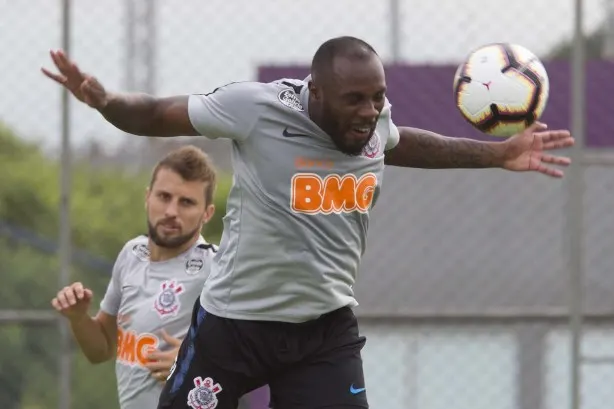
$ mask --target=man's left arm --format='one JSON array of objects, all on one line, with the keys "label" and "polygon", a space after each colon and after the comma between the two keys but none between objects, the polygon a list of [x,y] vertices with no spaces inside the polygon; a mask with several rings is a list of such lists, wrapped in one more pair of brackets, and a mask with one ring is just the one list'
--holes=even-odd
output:
[{"label": "man's left arm", "polygon": [[506,143],[502,142],[483,142],[464,138],[446,137],[430,131],[408,127],[398,127],[399,140],[396,146],[385,153],[385,165],[430,169],[463,168],[483,168],[502,167],[505,156]]},{"label": "man's left arm", "polygon": [[398,127],[398,142],[387,150],[385,154],[385,165],[429,169],[474,168],[501,168],[513,171],[536,171],[554,177],[562,177],[564,172],[549,165],[567,166],[571,163],[568,157],[558,156],[547,153],[551,150],[569,147],[574,144],[574,139],[567,130],[548,130],[545,124],[537,122],[524,131],[499,142],[479,141],[465,138],[447,137],[425,130],[407,127]]}]

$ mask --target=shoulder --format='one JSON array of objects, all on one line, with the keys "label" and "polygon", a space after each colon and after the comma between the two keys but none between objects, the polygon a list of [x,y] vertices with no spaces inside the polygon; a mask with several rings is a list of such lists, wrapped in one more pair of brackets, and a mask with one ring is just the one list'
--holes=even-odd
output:
[{"label": "shoulder", "polygon": [[112,275],[116,279],[122,280],[126,273],[127,272],[132,270],[139,265],[149,261],[150,252],[147,245],[148,239],[146,236],[142,235],[127,241],[122,247],[118,254],[113,268]]},{"label": "shoulder", "polygon": [[132,260],[141,261],[149,261],[150,252],[148,248],[148,239],[146,235],[141,235],[127,241],[124,245],[120,251],[118,255],[118,261],[122,260],[124,262]]},{"label": "shoulder", "polygon": [[282,78],[269,83],[268,84],[274,93],[274,102],[296,111],[304,111],[305,109],[301,101],[301,95],[307,87],[307,83],[303,80],[287,78]]},{"label": "shoulder", "polygon": [[258,112],[257,107],[282,107],[300,111],[304,110],[301,103],[300,96],[302,90],[306,88],[306,82],[302,80],[285,78],[269,82],[247,81],[241,82],[234,82],[218,87],[207,93],[194,93],[189,96],[189,106],[192,113],[200,112],[203,108],[208,107],[214,111],[226,112],[228,111],[241,113],[241,117],[252,112]]},{"label": "shoulder", "polygon": [[195,276],[199,273],[204,272],[208,275],[213,260],[218,250],[218,246],[208,243],[201,238],[198,243],[185,258],[185,270],[187,274]]},{"label": "shoulder", "polygon": [[201,236],[196,245],[192,251],[192,255],[200,256],[206,258],[213,258],[218,251],[218,246],[212,243],[208,242]]},{"label": "shoulder", "polygon": [[272,88],[270,83],[266,83],[255,81],[238,81],[219,86],[209,92],[203,93],[195,93],[190,95],[190,99],[203,101],[216,100],[232,100],[238,102],[252,102],[260,100],[267,94],[267,90],[270,94]]}]

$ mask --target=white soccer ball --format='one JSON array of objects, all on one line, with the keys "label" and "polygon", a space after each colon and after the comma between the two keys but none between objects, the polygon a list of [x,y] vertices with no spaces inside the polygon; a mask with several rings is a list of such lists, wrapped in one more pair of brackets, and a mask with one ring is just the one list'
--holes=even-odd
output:
[{"label": "white soccer ball", "polygon": [[549,80],[543,64],[531,51],[520,45],[505,43],[496,43],[483,46],[471,52],[459,66],[455,74],[453,90],[456,104],[462,115],[468,122],[483,133],[500,137],[507,137],[524,130],[541,117],[547,104],[549,93]]}]

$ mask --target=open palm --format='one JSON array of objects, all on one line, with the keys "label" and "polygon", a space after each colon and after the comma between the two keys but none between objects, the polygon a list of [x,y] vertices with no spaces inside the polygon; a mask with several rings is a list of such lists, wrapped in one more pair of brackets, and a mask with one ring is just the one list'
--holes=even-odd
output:
[{"label": "open palm", "polygon": [[503,168],[512,171],[536,171],[549,176],[558,178],[563,177],[564,173],[551,165],[567,166],[572,162],[568,157],[552,155],[548,151],[569,147],[574,144],[574,140],[569,131],[565,130],[547,130],[547,125],[537,122],[523,132],[509,138],[506,142],[507,146]]},{"label": "open palm", "polygon": [[107,101],[107,95],[103,86],[92,76],[82,72],[76,64],[68,58],[64,52],[60,51],[50,51],[51,58],[59,72],[59,73],[52,72],[45,68],[41,68],[42,72],[49,78],[62,85],[67,89],[80,101],[85,103],[91,107],[96,109],[103,108]]}]

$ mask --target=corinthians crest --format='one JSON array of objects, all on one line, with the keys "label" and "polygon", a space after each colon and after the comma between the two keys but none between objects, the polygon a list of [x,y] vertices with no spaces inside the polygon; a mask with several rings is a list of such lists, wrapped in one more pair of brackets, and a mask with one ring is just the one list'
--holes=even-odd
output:
[{"label": "corinthians crest", "polygon": [[193,380],[195,387],[189,392],[187,402],[190,407],[194,409],[214,409],[218,405],[217,393],[222,392],[222,388],[218,383],[214,383],[213,379],[208,377],[204,379],[197,377]]},{"label": "corinthians crest", "polygon": [[375,132],[374,132],[366,146],[363,149],[363,155],[369,158],[375,158],[380,152],[380,139],[379,135]]},{"label": "corinthians crest", "polygon": [[179,310],[180,304],[178,295],[184,292],[184,287],[173,280],[163,281],[161,285],[161,289],[154,303],[154,308],[160,316],[160,317],[175,316]]}]

